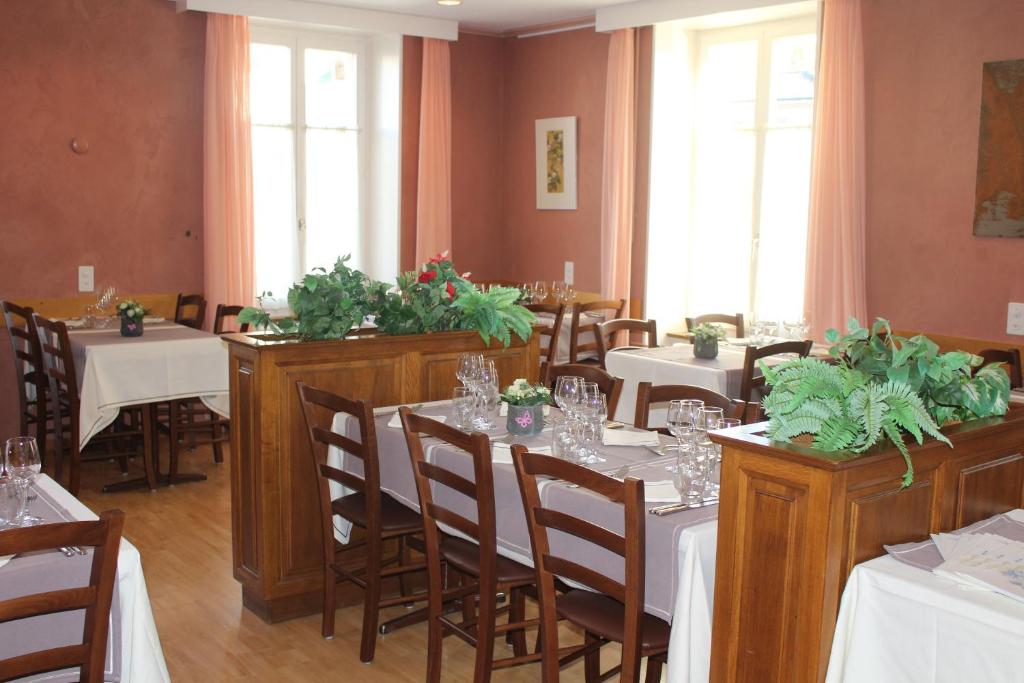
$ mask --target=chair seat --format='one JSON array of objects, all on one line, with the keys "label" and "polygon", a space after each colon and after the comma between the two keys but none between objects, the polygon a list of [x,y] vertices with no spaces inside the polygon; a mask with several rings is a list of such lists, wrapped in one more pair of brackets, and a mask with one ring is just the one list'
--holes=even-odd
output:
[{"label": "chair seat", "polygon": [[[396,501],[389,494],[381,493],[381,528],[384,533],[415,532],[422,529],[422,518],[418,513]],[[365,495],[360,492],[356,492],[333,500],[331,506],[334,513],[343,517],[357,526],[365,528],[367,524],[366,502]]]},{"label": "chair seat", "polygon": [[[623,604],[605,595],[577,589],[570,591],[556,600],[556,609],[559,616],[606,640],[621,643],[624,639],[624,629],[625,608]],[[644,654],[655,653],[667,650],[669,641],[670,627],[666,621],[644,612],[641,639],[641,647]]]},{"label": "chair seat", "polygon": [[[449,536],[443,539],[440,544],[440,554],[450,564],[460,571],[475,577],[479,577],[479,546],[459,538]],[[533,569],[498,554],[496,566],[497,580],[498,584],[510,584],[517,585],[533,583],[535,579],[535,574]]]}]

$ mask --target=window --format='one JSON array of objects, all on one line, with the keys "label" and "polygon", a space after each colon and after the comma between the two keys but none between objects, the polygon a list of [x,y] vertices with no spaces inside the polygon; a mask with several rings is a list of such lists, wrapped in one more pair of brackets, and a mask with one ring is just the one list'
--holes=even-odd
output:
[{"label": "window", "polygon": [[[768,321],[793,320],[802,318],[817,38],[814,17],[726,29],[697,31],[662,29],[666,34],[656,38],[649,284],[683,293],[682,302],[670,305],[665,292],[648,297],[652,315],[670,315],[677,320],[687,314],[743,312]],[[663,94],[669,78],[678,90],[681,82],[688,97]],[[672,260],[654,251],[673,253]]]},{"label": "window", "polygon": [[364,189],[363,91],[363,51],[360,43],[336,35],[254,28],[251,49],[250,102],[252,121],[252,141],[256,282],[257,291],[269,291],[282,300],[291,285],[316,266],[330,268],[338,256],[352,254],[350,265],[361,268],[364,257]]}]

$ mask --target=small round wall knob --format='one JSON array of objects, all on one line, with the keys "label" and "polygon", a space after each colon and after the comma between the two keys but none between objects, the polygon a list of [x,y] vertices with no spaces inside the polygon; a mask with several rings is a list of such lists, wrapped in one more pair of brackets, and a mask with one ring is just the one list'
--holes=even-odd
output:
[{"label": "small round wall knob", "polygon": [[88,140],[76,137],[71,140],[70,145],[73,152],[80,155],[86,154],[89,151],[90,147]]}]

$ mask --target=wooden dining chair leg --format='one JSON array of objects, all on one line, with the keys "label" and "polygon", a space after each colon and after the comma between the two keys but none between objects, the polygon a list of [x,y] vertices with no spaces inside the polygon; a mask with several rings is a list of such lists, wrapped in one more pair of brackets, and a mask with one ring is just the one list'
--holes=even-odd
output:
[{"label": "wooden dining chair leg", "polygon": [[[409,564],[411,555],[409,549],[406,536],[401,536],[398,540],[399,547],[398,552],[399,563],[403,565]],[[399,577],[400,594],[403,596],[409,595],[408,578],[407,573],[401,573]]]},{"label": "wooden dining chair leg", "polygon": [[[441,679],[443,632],[441,624],[439,620],[443,612],[440,591],[431,589],[429,600],[427,663],[427,683],[440,683]],[[467,596],[463,599],[464,603],[471,600],[471,596]]]},{"label": "wooden dining chair leg", "polygon": [[[175,483],[178,472],[179,446],[179,438],[181,437],[179,419],[180,421],[180,409],[178,401],[171,401],[169,404],[169,417],[168,421],[169,429],[168,435],[169,467],[169,480],[171,484]],[[159,452],[154,449],[154,453]]]},{"label": "wooden dining chair leg", "polygon": [[360,660],[365,663],[373,660],[375,649],[379,618],[381,585],[380,577],[382,544],[379,533],[368,531],[366,543],[366,564],[363,619],[360,652]]},{"label": "wooden dining chair leg", "polygon": [[[223,463],[223,454],[222,443],[219,439],[222,437],[224,428],[223,426],[216,426],[212,445],[215,463]],[[222,432],[219,434],[215,433],[217,432]]]},{"label": "wooden dining chair leg", "polygon": [[[509,615],[508,619],[510,623],[518,622],[522,622],[526,620],[526,590],[523,588],[512,588],[509,606]],[[528,654],[525,629],[519,629],[508,633],[509,641],[512,646],[514,656],[520,657]]]},{"label": "wooden dining chair leg", "polygon": [[322,625],[321,632],[324,639],[329,640],[334,639],[336,603],[336,593],[338,577],[333,570],[328,569],[324,573],[324,584],[322,614]]},{"label": "wooden dining chair leg", "polygon": [[[594,648],[593,651],[587,653],[584,657],[584,675],[586,683],[599,683],[601,678],[600,667],[600,648]],[[600,640],[597,636],[589,631],[585,633],[585,644],[590,645]]]},{"label": "wooden dining chair leg", "polygon": [[662,678],[662,662],[660,658],[655,656],[647,657],[647,666],[645,679],[645,683],[660,683]]},{"label": "wooden dining chair leg", "polygon": [[493,666],[496,608],[496,590],[487,591],[482,585],[479,597],[475,635],[476,639],[476,655],[475,662],[474,683],[489,683]]}]

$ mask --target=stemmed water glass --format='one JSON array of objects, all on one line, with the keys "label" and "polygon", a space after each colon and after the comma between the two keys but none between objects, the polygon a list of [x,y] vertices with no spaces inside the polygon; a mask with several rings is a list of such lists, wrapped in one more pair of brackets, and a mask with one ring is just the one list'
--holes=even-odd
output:
[{"label": "stemmed water glass", "polygon": [[524,283],[521,288],[521,301],[528,303],[532,303],[534,300],[534,295],[533,286],[529,283]]},{"label": "stemmed water glass", "polygon": [[699,411],[703,408],[703,401],[695,399],[678,399],[670,401],[666,421],[669,432],[677,438],[677,456],[675,465],[667,465],[665,469],[674,470],[683,459],[685,454],[693,450],[692,442],[696,430]]},{"label": "stemmed water glass", "polygon": [[[708,406],[704,406],[699,412],[696,423],[695,444],[694,450],[697,461],[704,474],[705,489],[711,488],[711,478],[716,460],[715,444],[710,440],[709,433],[715,430],[719,421],[724,417],[722,408]],[[706,491],[709,495],[712,491]]]},{"label": "stemmed water glass", "polygon": [[[717,469],[721,462],[721,446],[715,444],[709,454],[711,459],[708,465],[708,476],[706,486],[710,493],[717,496],[720,490],[720,473],[717,477]],[[741,424],[741,420],[737,418],[728,418],[722,417],[717,420],[711,430],[716,431],[736,427]]]},{"label": "stemmed water glass", "polygon": [[557,303],[565,303],[565,284],[561,281],[553,281],[551,289],[551,294]]},{"label": "stemmed water glass", "polygon": [[475,427],[479,429],[493,429],[496,425],[489,417],[497,407],[500,397],[498,374],[493,361],[487,361],[482,365],[479,376],[479,380],[476,387],[480,414],[475,421]]},{"label": "stemmed water glass", "polygon": [[566,284],[564,289],[565,301],[566,305],[572,304],[575,300],[577,296],[577,292],[571,284]]},{"label": "stemmed water glass", "polygon": [[557,378],[555,386],[554,397],[555,402],[565,416],[562,421],[566,420],[570,417],[576,401],[576,397],[581,390],[581,379],[577,376],[562,375]]},{"label": "stemmed water glass", "polygon": [[580,386],[581,390],[576,397],[574,413],[581,436],[581,455],[580,462],[584,464],[604,463],[605,459],[597,455],[596,442],[603,430],[604,422],[607,417],[607,410],[604,396],[595,382],[589,382],[583,381]]},{"label": "stemmed water glass", "polygon": [[538,303],[543,303],[547,300],[548,292],[546,282],[542,280],[535,281],[534,290],[534,300]]},{"label": "stemmed water glass", "polygon": [[18,436],[7,440],[5,450],[5,468],[9,476],[25,489],[26,495],[24,508],[19,516],[18,522],[19,526],[31,526],[43,523],[44,519],[28,514],[28,505],[38,496],[31,492],[31,485],[41,470],[41,461],[35,437]]}]

